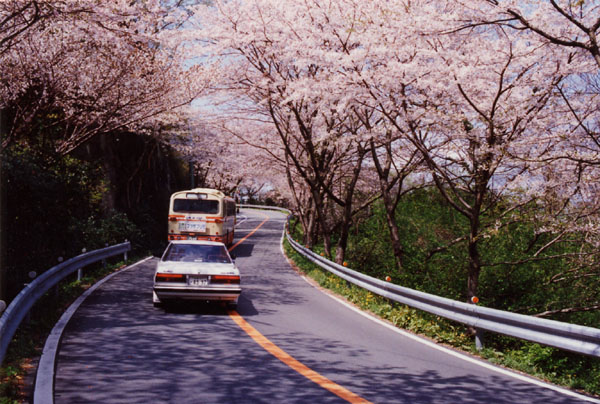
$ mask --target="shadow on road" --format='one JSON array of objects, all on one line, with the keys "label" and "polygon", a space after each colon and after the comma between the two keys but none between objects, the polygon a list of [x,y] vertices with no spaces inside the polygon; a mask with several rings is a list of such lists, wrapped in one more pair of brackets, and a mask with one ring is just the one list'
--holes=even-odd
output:
[{"label": "shadow on road", "polygon": [[[67,326],[58,357],[55,384],[55,403],[66,403],[342,403],[347,402],[304,377],[262,349],[228,318],[227,308],[214,304],[181,302],[164,308],[153,308],[151,296],[152,278],[156,259],[111,278],[85,301]],[[258,233],[234,250],[242,275],[242,290],[237,311],[258,329],[270,331],[265,335],[281,348],[313,370],[372,402],[383,403],[439,404],[454,403],[537,403],[552,404],[581,402],[564,395],[483,369],[461,360],[447,360],[441,352],[427,354],[406,342],[376,345],[369,339],[377,325],[370,324],[361,329],[353,327],[356,318],[342,327],[337,317],[327,323],[318,315],[324,306],[314,304],[314,295],[306,292],[307,284],[297,276],[278,252],[279,239],[275,234],[281,223],[266,222],[265,233]],[[311,319],[311,327],[302,327],[307,317]],[[347,338],[347,333],[354,333],[354,339]],[[330,333],[319,332],[326,328]]]}]

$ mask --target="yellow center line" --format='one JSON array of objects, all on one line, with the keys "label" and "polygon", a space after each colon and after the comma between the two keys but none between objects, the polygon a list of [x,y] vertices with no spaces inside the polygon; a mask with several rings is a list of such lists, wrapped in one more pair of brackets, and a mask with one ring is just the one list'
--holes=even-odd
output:
[{"label": "yellow center line", "polygon": [[[355,394],[343,387],[316,372],[294,358],[276,345],[252,326],[238,313],[234,310],[230,310],[228,313],[231,319],[257,343],[264,349],[285,364],[303,376],[331,392],[351,403],[370,403],[369,401]],[[259,229],[265,223],[269,220],[268,216],[263,214],[266,218],[256,228],[230,248],[229,252],[247,239]]]},{"label": "yellow center line", "polygon": [[231,251],[241,244],[245,241],[252,235],[270,219],[267,215],[263,214],[265,217],[265,219],[251,231],[251,232],[241,239],[235,244],[229,248],[229,251]]},{"label": "yellow center line", "polygon": [[238,326],[243,330],[257,343],[268,352],[285,364],[303,376],[340,397],[351,403],[370,403],[369,401],[357,395],[327,378],[319,374],[291,356],[276,345],[263,335],[245,320],[234,310],[230,310],[229,315]]}]

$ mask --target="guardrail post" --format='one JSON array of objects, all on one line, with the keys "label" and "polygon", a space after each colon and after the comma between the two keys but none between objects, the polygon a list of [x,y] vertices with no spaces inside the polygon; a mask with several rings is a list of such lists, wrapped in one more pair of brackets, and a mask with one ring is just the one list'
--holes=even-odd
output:
[{"label": "guardrail post", "polygon": [[[128,251],[125,251],[124,254],[124,259],[126,265],[128,258]],[[128,242],[127,238],[126,240],[125,238],[125,242]]]},{"label": "guardrail post", "polygon": [[[107,267],[107,263],[106,259],[102,259],[102,265],[105,270]],[[105,248],[109,246],[109,244],[107,243],[105,243]]]},{"label": "guardrail post", "polygon": [[[77,271],[77,281],[80,282],[82,278],[82,268],[78,268]],[[84,248],[81,250],[82,254],[86,253],[86,248]]]},{"label": "guardrail post", "polygon": [[475,340],[476,349],[478,350],[478,351],[483,349],[484,346],[483,341],[484,335],[484,331],[480,329],[476,329]]}]

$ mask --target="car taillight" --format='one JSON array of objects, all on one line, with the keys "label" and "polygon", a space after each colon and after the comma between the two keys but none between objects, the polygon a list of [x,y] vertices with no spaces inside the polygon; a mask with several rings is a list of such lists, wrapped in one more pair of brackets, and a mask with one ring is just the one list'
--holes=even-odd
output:
[{"label": "car taillight", "polygon": [[228,284],[240,284],[240,276],[238,275],[215,275],[211,276],[211,283]]},{"label": "car taillight", "polygon": [[157,273],[155,277],[155,282],[186,282],[185,275],[179,274],[161,273]]}]

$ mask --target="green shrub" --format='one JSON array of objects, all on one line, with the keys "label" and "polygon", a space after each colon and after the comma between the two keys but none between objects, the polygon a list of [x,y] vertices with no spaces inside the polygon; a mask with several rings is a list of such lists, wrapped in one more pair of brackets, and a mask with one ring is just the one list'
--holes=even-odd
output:
[{"label": "green shrub", "polygon": [[29,279],[27,275],[32,270],[39,274],[57,264],[59,257],[66,259],[80,254],[84,247],[87,251],[128,240],[134,242],[142,237],[142,232],[121,212],[104,212],[102,199],[107,190],[105,179],[99,166],[70,156],[60,156],[48,151],[41,152],[25,146],[15,145],[2,151],[2,204],[1,209],[2,241],[1,262],[6,275],[8,301],[13,298]]}]

